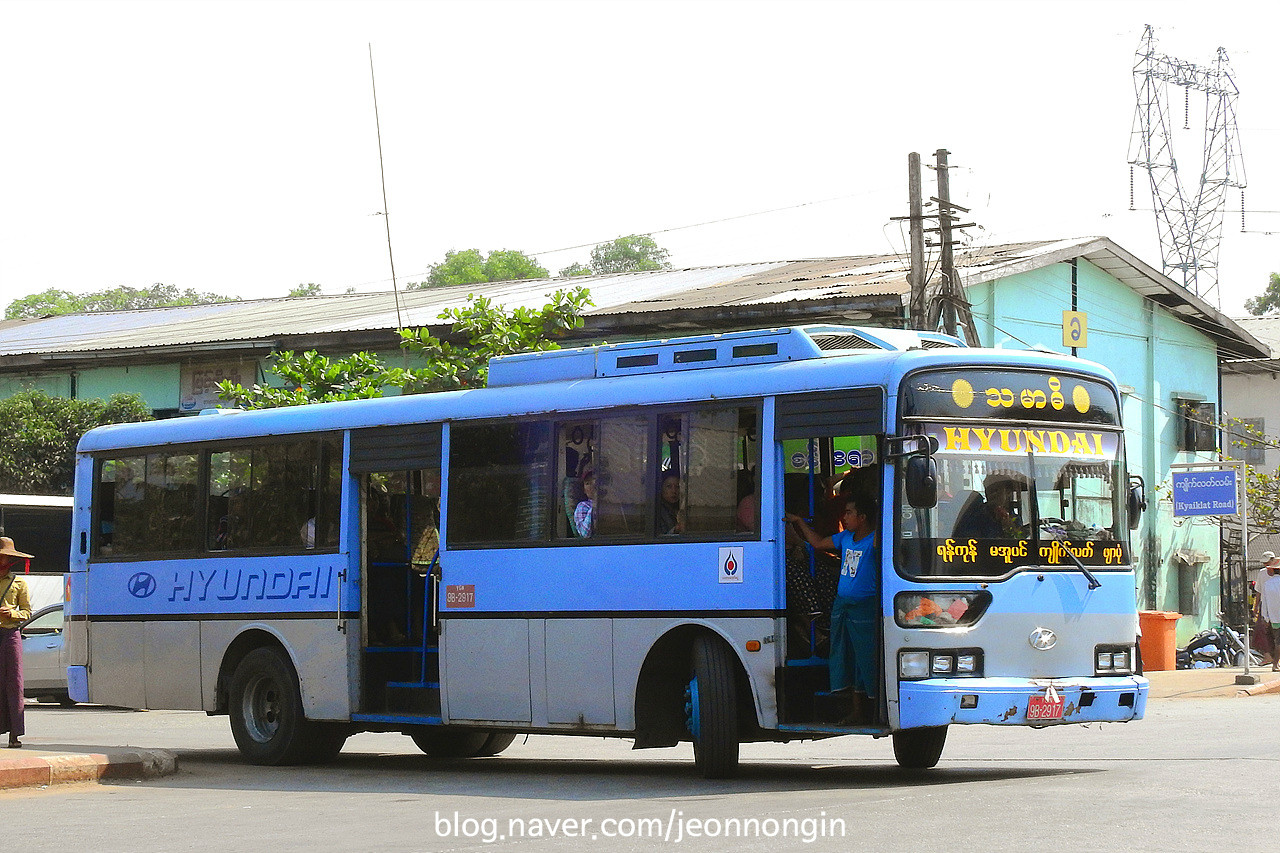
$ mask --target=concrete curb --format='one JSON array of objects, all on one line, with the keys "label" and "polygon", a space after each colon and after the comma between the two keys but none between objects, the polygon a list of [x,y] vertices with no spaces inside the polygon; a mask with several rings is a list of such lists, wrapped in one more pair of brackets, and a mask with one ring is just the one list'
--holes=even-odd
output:
[{"label": "concrete curb", "polygon": [[1252,696],[1280,692],[1280,679],[1275,680],[1266,681],[1243,688],[1238,692],[1237,696]]},{"label": "concrete curb", "polygon": [[106,753],[31,753],[20,755],[6,754],[0,761],[0,790],[33,787],[43,787],[59,784],[95,782],[114,779],[139,780],[171,775],[177,771],[177,759],[175,754],[162,750],[119,750]]}]

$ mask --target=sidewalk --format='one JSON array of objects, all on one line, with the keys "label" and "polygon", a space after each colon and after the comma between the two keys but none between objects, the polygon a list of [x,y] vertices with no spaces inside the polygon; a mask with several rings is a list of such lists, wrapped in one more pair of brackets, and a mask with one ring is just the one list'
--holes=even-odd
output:
[{"label": "sidewalk", "polygon": [[[0,750],[0,790],[48,786],[53,784],[95,782],[103,780],[139,780],[171,775],[177,771],[177,759],[173,752],[125,747],[50,744],[41,746],[29,738],[22,750]],[[1203,669],[1147,672],[1146,677],[1150,680],[1149,700],[1239,698],[1280,692],[1280,672],[1273,672],[1269,665],[1251,669],[1251,674],[1260,678],[1257,685],[1238,685],[1235,677],[1245,674],[1243,668]]]},{"label": "sidewalk", "polygon": [[55,744],[35,746],[25,737],[24,748],[11,750],[0,748],[0,790],[46,787],[55,784],[97,782],[105,779],[132,780],[148,779],[173,774],[177,768],[176,756],[170,751],[141,749],[130,747],[109,747]]},{"label": "sidewalk", "polygon": [[1150,682],[1148,700],[1192,698],[1222,698],[1243,697],[1280,692],[1280,672],[1273,672],[1269,664],[1259,667],[1251,667],[1250,674],[1259,678],[1259,683],[1253,686],[1236,684],[1236,677],[1244,674],[1243,667],[1160,671],[1155,671],[1144,673]]}]

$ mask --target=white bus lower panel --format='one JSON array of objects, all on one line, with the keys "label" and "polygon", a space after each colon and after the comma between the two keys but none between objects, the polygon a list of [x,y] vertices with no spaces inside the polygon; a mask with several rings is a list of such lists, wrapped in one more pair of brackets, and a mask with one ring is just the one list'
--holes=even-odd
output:
[{"label": "white bus lower panel", "polygon": [[898,684],[899,728],[908,728],[954,724],[1047,725],[1111,721],[1120,723],[1144,717],[1149,681],[1139,676],[1086,678],[962,678],[903,681]]}]

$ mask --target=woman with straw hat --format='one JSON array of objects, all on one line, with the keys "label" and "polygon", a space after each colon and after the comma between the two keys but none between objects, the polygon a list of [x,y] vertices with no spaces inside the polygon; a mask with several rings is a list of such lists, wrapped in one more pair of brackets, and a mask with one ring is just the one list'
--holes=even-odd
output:
[{"label": "woman with straw hat", "polygon": [[20,626],[32,615],[28,588],[25,580],[13,573],[12,569],[19,559],[31,559],[32,555],[17,551],[10,537],[0,537],[0,733],[9,732],[8,748],[22,747],[19,737],[25,733],[21,635]]}]

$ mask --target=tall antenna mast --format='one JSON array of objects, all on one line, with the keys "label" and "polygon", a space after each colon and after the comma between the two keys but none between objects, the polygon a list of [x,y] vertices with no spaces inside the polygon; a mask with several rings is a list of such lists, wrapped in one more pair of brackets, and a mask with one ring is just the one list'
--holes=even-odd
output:
[{"label": "tall antenna mast", "polygon": [[386,228],[387,245],[393,286],[393,295],[397,317],[397,328],[404,328],[392,249],[391,231],[389,221],[389,207],[387,203],[385,173],[376,90],[376,81],[371,42],[368,46],[370,60],[371,80],[378,146],[384,221]]},{"label": "tall antenna mast", "polygon": [[[1149,176],[1165,275],[1180,280],[1188,290],[1220,306],[1217,267],[1227,186],[1243,190],[1246,184],[1236,116],[1236,101],[1238,93],[1225,49],[1220,47],[1212,67],[1202,67],[1157,52],[1153,27],[1146,25],[1133,71],[1137,102],[1130,143],[1130,209],[1134,210],[1132,166],[1145,168]],[[1184,129],[1190,129],[1190,90],[1206,92],[1203,164],[1199,187],[1194,197],[1181,181],[1174,155],[1168,104],[1168,84],[1184,87]]]}]

